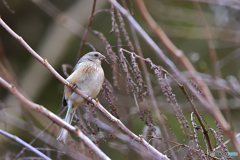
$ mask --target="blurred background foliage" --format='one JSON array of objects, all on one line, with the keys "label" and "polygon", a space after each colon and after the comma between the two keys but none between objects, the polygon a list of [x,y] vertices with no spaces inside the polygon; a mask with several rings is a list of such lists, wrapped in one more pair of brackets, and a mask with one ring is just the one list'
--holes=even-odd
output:
[{"label": "blurred background foliage", "polygon": [[[89,20],[93,1],[87,0],[23,0],[19,1],[9,0],[0,0],[0,14],[2,19],[37,52],[41,56],[46,59],[60,74],[64,76],[61,65],[66,64],[75,65],[83,34]],[[213,67],[216,65],[210,55],[207,38],[204,30],[204,26],[199,17],[199,12],[191,1],[163,0],[145,0],[146,6],[151,15],[175,45],[184,52],[198,72],[204,75],[215,75]],[[25,95],[33,101],[44,106],[54,113],[58,114],[60,109],[63,90],[63,84],[58,81],[48,70],[29,54],[27,50],[3,28],[0,26],[0,63],[6,68],[8,73],[14,78],[7,79],[12,83],[17,85]],[[228,6],[211,3],[200,3],[205,22],[210,30],[212,43],[217,54],[217,64],[220,66],[222,78],[230,82],[238,82],[240,77],[239,49],[240,45],[239,18],[239,8],[236,6]],[[21,138],[29,143],[37,134],[31,135],[31,128],[37,127],[43,130],[50,122],[48,119],[37,113],[30,111],[26,111],[17,100],[4,89],[0,86],[0,106],[1,110],[0,117],[0,127]],[[121,121],[133,132],[138,135],[143,134],[145,124],[140,119],[136,112],[136,107],[132,96],[126,95],[125,89],[118,89],[114,87],[114,95],[119,99],[115,103],[118,110]],[[115,34],[110,34],[111,27],[111,14],[103,10],[112,8],[107,0],[98,0],[91,29],[102,32],[112,46],[114,51],[117,51],[117,42]],[[239,123],[239,98],[226,92],[227,100],[227,107],[222,104],[218,92],[223,89],[210,84],[209,86],[213,94],[218,105],[221,109],[226,118],[233,127],[233,132],[237,134],[240,130]],[[173,112],[163,95],[158,85],[157,79],[153,76],[153,72],[149,71],[159,107],[163,114],[167,117],[179,143],[183,143],[184,136],[180,133],[181,131]],[[133,14],[133,16],[163,51],[175,64],[184,74],[184,68],[175,57],[174,58],[149,28],[140,15],[136,5],[131,1],[127,1],[128,8]],[[131,159],[137,155],[128,149],[123,152],[119,152],[114,149],[116,144],[107,141],[100,140],[100,146],[103,151],[113,159]],[[15,157],[18,152],[22,149],[22,146],[1,136],[0,153],[1,159],[5,157]],[[173,83],[173,91],[188,121],[192,111],[185,97],[179,88]],[[152,59],[153,63],[163,66],[167,71],[168,69],[162,61],[154,54],[152,49],[147,45],[143,39],[139,38],[144,57]],[[96,50],[106,55],[106,48],[99,38],[91,32],[89,32],[87,41],[94,46]],[[196,104],[201,114],[210,126],[215,126],[214,120],[209,113],[200,105]],[[106,78],[113,85],[111,68],[105,63],[103,63]],[[55,136],[58,134],[58,127],[54,126],[47,132]],[[101,103],[109,110],[107,102],[100,93],[99,98]],[[23,125],[17,124],[14,125],[14,116],[25,121]],[[39,140],[32,146],[44,146],[44,142]],[[87,44],[84,48],[83,53],[86,53],[92,50]],[[126,28],[130,36],[131,31],[128,23],[125,19]],[[57,156],[55,152],[51,152],[51,157]],[[5,75],[1,68],[0,75],[4,77]],[[31,152],[26,152],[25,155],[32,156]],[[199,141],[204,147],[204,140]],[[81,109],[81,113],[84,114],[84,109]],[[119,80],[120,86],[124,86]],[[128,49],[127,45],[122,47]]]}]

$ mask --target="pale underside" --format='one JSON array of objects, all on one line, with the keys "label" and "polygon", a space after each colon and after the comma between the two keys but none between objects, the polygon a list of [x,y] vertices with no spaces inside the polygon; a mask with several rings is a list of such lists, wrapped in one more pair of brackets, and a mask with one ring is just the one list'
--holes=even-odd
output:
[{"label": "pale underside", "polygon": [[[78,65],[77,69],[66,79],[72,84],[76,84],[79,89],[84,93],[91,97],[95,98],[98,94],[99,93],[103,83],[104,79],[104,73],[102,68],[100,64],[97,64],[93,62],[85,62],[78,64]],[[76,93],[72,91],[73,90],[65,86],[65,99],[67,100],[71,100],[74,108],[82,105],[86,103],[86,101],[80,96]]]}]

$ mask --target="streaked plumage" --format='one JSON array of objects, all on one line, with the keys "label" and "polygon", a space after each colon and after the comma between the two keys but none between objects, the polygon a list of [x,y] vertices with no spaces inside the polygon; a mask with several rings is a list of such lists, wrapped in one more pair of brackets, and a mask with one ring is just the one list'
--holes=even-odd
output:
[{"label": "streaked plumage", "polygon": [[[78,62],[75,67],[72,74],[66,80],[72,84],[78,85],[76,86],[83,92],[91,97],[95,98],[97,96],[101,89],[104,79],[104,72],[101,66],[101,60],[104,60],[105,58],[103,55],[98,52],[90,52],[86,54],[78,61]],[[78,107],[88,102],[85,100],[80,96],[74,92],[73,92],[71,88],[65,86],[64,91],[64,100],[65,100],[68,107],[68,110],[66,114],[65,121],[71,124],[74,115],[77,107]],[[57,139],[66,143],[67,135],[68,135],[68,131],[62,128]]]}]

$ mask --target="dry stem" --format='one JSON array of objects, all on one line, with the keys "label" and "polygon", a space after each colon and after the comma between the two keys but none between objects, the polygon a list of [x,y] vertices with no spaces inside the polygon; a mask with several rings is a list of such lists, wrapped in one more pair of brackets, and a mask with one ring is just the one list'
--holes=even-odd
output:
[{"label": "dry stem", "polygon": [[[177,67],[174,64],[162,51],[158,46],[142,28],[130,14],[130,13],[123,8],[117,1],[113,0],[109,0],[111,4],[113,4],[128,20],[136,30],[143,38],[155,52],[162,60],[173,72],[176,76],[183,84],[187,86],[194,95],[200,102],[203,106],[207,108],[213,116],[223,129],[226,134],[231,141],[239,156],[240,158],[240,146],[237,140],[231,130],[231,127],[227,122],[211,97],[207,97],[205,98],[198,94],[196,90],[186,79],[179,71]],[[178,52],[177,54],[182,54],[182,52]],[[192,71],[194,70],[189,70]]]}]

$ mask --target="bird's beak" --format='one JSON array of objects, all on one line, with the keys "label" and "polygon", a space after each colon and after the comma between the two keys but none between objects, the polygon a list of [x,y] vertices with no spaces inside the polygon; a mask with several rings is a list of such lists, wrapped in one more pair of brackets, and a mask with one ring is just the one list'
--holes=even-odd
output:
[{"label": "bird's beak", "polygon": [[99,59],[102,61],[106,59],[106,58],[107,57],[103,56]]}]

